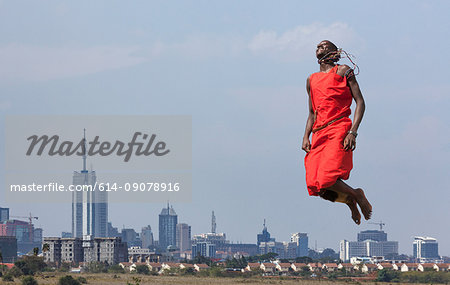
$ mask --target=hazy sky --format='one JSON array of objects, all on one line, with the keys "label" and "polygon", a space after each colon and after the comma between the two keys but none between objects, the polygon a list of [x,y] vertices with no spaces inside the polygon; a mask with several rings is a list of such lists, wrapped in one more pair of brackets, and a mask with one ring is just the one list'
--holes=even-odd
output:
[{"label": "hazy sky", "polygon": [[[307,115],[306,77],[319,69],[314,56],[316,43],[327,38],[355,56],[362,73],[357,77],[366,102],[366,111],[359,133],[350,184],[364,188],[374,208],[373,221],[383,221],[390,240],[399,240],[401,253],[412,254],[412,242],[415,234],[438,238],[440,254],[450,256],[449,196],[450,126],[450,88],[448,60],[450,3],[446,1],[345,1],[0,1],[0,66],[1,158],[4,162],[4,119],[6,114],[24,114],[193,115],[193,202],[174,204],[180,222],[191,224],[193,234],[209,231],[211,210],[216,212],[218,230],[235,242],[255,242],[265,217],[270,234],[280,241],[287,241],[293,232],[308,232],[311,246],[338,248],[340,239],[356,240],[357,231],[379,228],[364,221],[361,226],[354,225],[346,206],[308,196],[304,179],[303,153],[300,144]],[[11,204],[0,201],[0,207],[11,207],[11,214],[40,216],[37,225],[44,227],[44,236],[54,236],[70,229],[71,205]],[[157,238],[158,216],[164,203],[147,204],[110,204],[110,219],[116,227],[132,227],[139,230],[150,223]],[[96,169],[100,181],[102,169]]]}]

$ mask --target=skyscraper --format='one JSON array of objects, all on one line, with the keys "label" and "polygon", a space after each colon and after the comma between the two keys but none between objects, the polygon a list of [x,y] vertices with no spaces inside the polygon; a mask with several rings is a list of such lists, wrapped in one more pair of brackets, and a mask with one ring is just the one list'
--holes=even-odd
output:
[{"label": "skyscraper", "polygon": [[261,242],[270,242],[275,241],[275,239],[270,237],[270,233],[269,233],[265,224],[265,220],[264,218],[263,228],[262,233],[261,233],[257,235],[257,245],[259,246]]},{"label": "skyscraper", "polygon": [[176,225],[176,245],[179,249],[181,252],[186,251],[191,249],[191,226],[185,223],[181,223]]},{"label": "skyscraper", "polygon": [[384,231],[372,230],[368,230],[366,231],[361,231],[357,236],[358,241],[354,241],[340,240],[340,259],[344,261],[349,261],[353,257],[378,257],[382,256],[384,257],[391,254],[398,254],[398,241],[387,241],[387,235]]},{"label": "skyscraper", "polygon": [[211,233],[216,233],[216,218],[214,212],[215,211],[212,211],[211,222]]},{"label": "skyscraper", "polygon": [[142,248],[148,248],[153,246],[153,242],[154,243],[152,230],[150,225],[147,226],[142,228],[141,232],[141,236]]},{"label": "skyscraper", "polygon": [[296,243],[297,247],[296,255],[299,257],[308,256],[308,237],[307,233],[295,233],[291,235],[291,242],[292,242]]},{"label": "skyscraper", "polygon": [[86,139],[84,135],[84,145],[83,168],[80,172],[74,171],[73,178],[73,185],[85,188],[86,191],[76,191],[72,192],[72,237],[81,237],[85,235],[91,235],[95,237],[106,237],[108,232],[108,197],[106,191],[97,191],[100,189],[94,189],[96,182],[96,173],[92,170],[88,171],[86,168]]},{"label": "skyscraper", "polygon": [[0,206],[0,223],[2,223],[8,220],[9,220],[9,208],[1,208]]},{"label": "skyscraper", "polygon": [[168,246],[176,246],[176,235],[177,215],[172,206],[169,207],[169,202],[167,208],[163,208],[159,217],[159,246],[162,250],[166,250]]},{"label": "skyscraper", "polygon": [[413,242],[413,254],[414,258],[418,260],[420,262],[432,262],[435,260],[439,259],[440,257],[438,253],[438,243],[436,239],[431,237],[422,237],[416,236]]},{"label": "skyscraper", "polygon": [[377,241],[381,242],[382,241],[387,241],[387,233],[383,232],[385,231],[377,230],[368,230],[364,231],[361,231],[357,236],[357,241],[359,242],[367,240]]}]

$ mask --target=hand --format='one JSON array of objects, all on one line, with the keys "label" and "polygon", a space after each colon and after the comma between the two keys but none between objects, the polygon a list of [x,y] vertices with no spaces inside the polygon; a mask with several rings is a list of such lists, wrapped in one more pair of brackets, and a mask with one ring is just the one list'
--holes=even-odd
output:
[{"label": "hand", "polygon": [[302,145],[302,149],[306,152],[309,153],[311,149],[311,144],[309,139],[310,138],[305,136],[303,139]]},{"label": "hand", "polygon": [[352,134],[347,134],[347,136],[345,138],[343,143],[344,149],[345,150],[347,151],[348,150],[354,151],[356,147],[356,137]]}]

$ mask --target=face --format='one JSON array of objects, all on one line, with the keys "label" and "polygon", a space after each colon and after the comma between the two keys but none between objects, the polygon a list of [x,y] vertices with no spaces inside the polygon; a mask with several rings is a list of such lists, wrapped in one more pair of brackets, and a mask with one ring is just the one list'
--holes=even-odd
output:
[{"label": "face", "polygon": [[333,48],[329,41],[321,41],[317,46],[316,53],[316,57],[319,59],[326,55],[328,53],[334,50],[333,49]]}]

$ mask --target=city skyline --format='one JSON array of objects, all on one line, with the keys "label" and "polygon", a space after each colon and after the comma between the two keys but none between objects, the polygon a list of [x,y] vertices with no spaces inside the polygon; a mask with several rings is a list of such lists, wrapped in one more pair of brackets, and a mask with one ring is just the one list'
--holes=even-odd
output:
[{"label": "city skyline", "polygon": [[[384,221],[390,239],[399,241],[399,253],[411,254],[414,236],[430,236],[440,241],[439,253],[450,257],[450,229],[441,218],[448,216],[448,197],[450,149],[449,72],[437,45],[447,46],[449,1],[386,1],[371,3],[352,1],[344,6],[331,1],[317,2],[249,0],[238,4],[227,1],[181,1],[174,4],[161,1],[123,3],[100,0],[96,6],[86,2],[20,2],[0,1],[0,135],[0,160],[7,161],[5,120],[9,116],[54,115],[58,121],[66,116],[115,116],[186,115],[192,117],[192,160],[185,160],[192,168],[192,194],[189,202],[171,201],[182,221],[190,225],[194,235],[211,229],[211,210],[216,214],[218,232],[225,232],[233,242],[253,243],[265,217],[272,236],[287,242],[293,232],[307,232],[311,245],[338,250],[340,239],[353,240],[359,231],[377,228],[363,219],[361,226],[354,225],[346,206],[307,196],[303,160],[305,155],[300,146],[308,111],[306,78],[318,69],[315,51],[318,42],[326,38],[355,56],[360,72],[357,78],[366,102],[366,111],[359,129],[352,173],[348,183],[364,189],[374,208],[372,221]],[[10,215],[27,216],[30,212],[39,218],[35,225],[44,229],[44,236],[60,235],[62,231],[71,232],[71,204],[38,202],[32,198],[13,203],[6,201],[7,182],[6,165],[2,162],[0,174],[0,207],[11,208]],[[139,201],[110,203],[108,217],[115,227],[141,228],[149,224],[158,237],[158,216],[167,199],[148,202]],[[88,160],[95,166],[97,180],[107,182],[111,174],[99,165],[105,162],[96,157]],[[70,184],[74,169],[81,169],[77,160],[64,175]],[[139,157],[133,157],[127,164],[137,163]],[[153,122],[141,120],[145,126]]]}]

